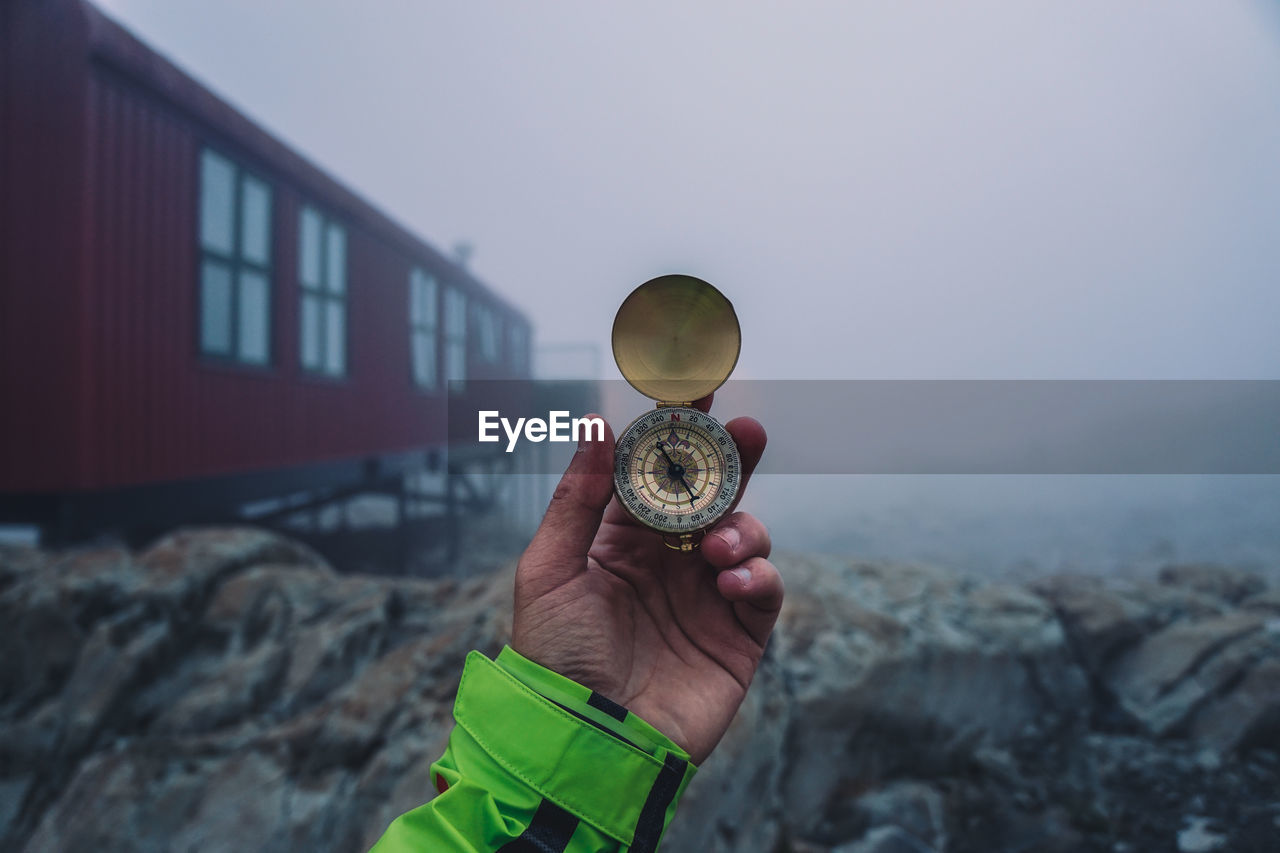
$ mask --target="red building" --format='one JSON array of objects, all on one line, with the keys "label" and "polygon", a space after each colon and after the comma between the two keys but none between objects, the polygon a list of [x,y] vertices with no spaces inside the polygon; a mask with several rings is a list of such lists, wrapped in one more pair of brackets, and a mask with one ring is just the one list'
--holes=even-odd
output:
[{"label": "red building", "polygon": [[316,486],[336,487],[433,461],[444,442],[446,398],[461,392],[449,381],[528,377],[531,330],[527,318],[475,277],[274,138],[88,4],[74,0],[5,0],[0,8],[0,521],[60,519],[63,534],[74,535],[124,512],[159,524],[204,518],[240,501]]}]

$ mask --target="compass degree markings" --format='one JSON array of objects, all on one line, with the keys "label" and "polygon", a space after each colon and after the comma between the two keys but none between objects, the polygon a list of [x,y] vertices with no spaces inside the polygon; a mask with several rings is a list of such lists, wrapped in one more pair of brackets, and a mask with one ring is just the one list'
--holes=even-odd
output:
[{"label": "compass degree markings", "polygon": [[684,409],[675,412],[665,409],[637,418],[619,438],[615,478],[620,500],[627,509],[644,523],[659,530],[683,532],[707,528],[724,515],[737,495],[739,460],[732,438],[718,422],[700,412]]}]

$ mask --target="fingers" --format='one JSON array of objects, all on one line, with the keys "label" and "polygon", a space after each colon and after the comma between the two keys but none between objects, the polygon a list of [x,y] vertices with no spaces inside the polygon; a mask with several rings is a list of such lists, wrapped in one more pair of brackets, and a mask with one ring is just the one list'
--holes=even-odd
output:
[{"label": "fingers", "polygon": [[752,417],[740,417],[732,420],[725,425],[739,451],[742,467],[742,478],[737,498],[734,503],[735,507],[745,493],[747,485],[763,454],[767,441],[767,436],[762,425]]},{"label": "fingers", "polygon": [[780,575],[772,563],[761,557],[752,557],[737,567],[723,571],[717,577],[717,589],[724,598],[733,603],[736,616],[743,627],[756,643],[762,646],[767,642],[781,608],[784,596],[784,586]]},{"label": "fingers", "polygon": [[737,565],[752,557],[768,557],[771,551],[771,539],[767,527],[754,516],[743,512],[737,512],[728,516],[709,532],[702,542],[701,549],[708,563],[717,568],[729,568]]},{"label": "fingers", "polygon": [[[606,422],[602,441],[591,441],[592,433],[587,430],[552,497],[540,526],[520,560],[518,571],[521,583],[548,588],[559,585],[585,569],[587,553],[601,522],[601,517],[613,494],[614,435]],[[593,414],[586,418],[600,417]]]},{"label": "fingers", "polygon": [[707,562],[714,567],[723,569],[716,578],[717,591],[732,604],[739,622],[755,642],[763,646],[772,630],[783,600],[783,586],[781,578],[775,567],[766,559],[772,549],[770,535],[764,524],[750,514],[741,512],[730,515],[704,538],[701,549]]}]

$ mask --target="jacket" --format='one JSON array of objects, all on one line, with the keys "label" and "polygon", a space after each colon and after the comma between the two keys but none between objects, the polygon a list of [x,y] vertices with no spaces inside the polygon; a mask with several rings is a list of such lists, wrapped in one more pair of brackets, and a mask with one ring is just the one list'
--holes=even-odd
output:
[{"label": "jacket", "polygon": [[422,851],[501,851],[508,853],[580,853],[603,851],[655,851],[684,791],[696,770],[685,751],[625,708],[505,647],[494,661],[473,650],[466,660],[453,712],[456,723],[443,756],[430,766],[438,796],[394,820],[370,853],[418,853]]}]

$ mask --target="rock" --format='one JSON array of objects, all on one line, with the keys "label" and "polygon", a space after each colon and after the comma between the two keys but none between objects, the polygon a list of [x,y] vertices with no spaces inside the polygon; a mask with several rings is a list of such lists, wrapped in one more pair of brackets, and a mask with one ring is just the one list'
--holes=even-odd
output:
[{"label": "rock", "polygon": [[6,801],[0,812],[0,848],[60,849],[357,849],[391,820],[384,808],[393,801],[407,811],[430,791],[401,782],[414,774],[405,756],[416,755],[428,762],[439,754],[449,730],[452,695],[465,653],[473,647],[496,653],[509,630],[511,575],[460,582],[339,576],[309,549],[267,531],[238,528],[182,531],[166,537],[137,557],[119,548],[79,550],[60,554],[6,549],[0,558],[0,613],[25,630],[1,635],[0,786]]},{"label": "rock", "polygon": [[301,626],[293,633],[290,645],[291,657],[282,687],[286,708],[304,708],[328,696],[347,683],[387,649],[395,616],[395,597],[388,590],[378,589],[351,595],[344,605],[335,608],[326,618]]},{"label": "rock", "polygon": [[281,849],[281,803],[287,792],[284,769],[269,756],[250,751],[222,757],[168,756],[138,747],[122,751],[101,753],[88,759],[63,797],[46,814],[27,847],[28,853],[89,849],[111,851],[215,850],[220,851]]},{"label": "rock", "polygon": [[0,839],[9,838],[11,829],[21,810],[24,801],[32,785],[32,778],[29,774],[24,776],[7,778],[0,777]]},{"label": "rock", "polygon": [[870,792],[857,799],[856,808],[865,823],[874,830],[884,828],[897,828],[923,846],[940,850],[947,848],[945,801],[942,795],[930,785],[918,781],[901,780]]},{"label": "rock", "polygon": [[1227,841],[1226,836],[1209,831],[1208,827],[1209,823],[1207,818],[1196,816],[1188,816],[1186,820],[1188,825],[1177,834],[1177,846],[1180,853],[1206,853],[1223,848]]},{"label": "rock", "polygon": [[146,587],[139,568],[128,552],[118,548],[82,549],[41,560],[25,556],[26,567],[9,574],[12,582],[0,596],[0,621],[8,627],[0,636],[0,714],[19,714],[61,689],[94,625],[124,609],[145,607],[141,600]]},{"label": "rock", "polygon": [[884,779],[905,775],[922,778],[945,772],[982,742],[1004,742],[1028,725],[1058,725],[1077,716],[1088,704],[1087,682],[1074,660],[1055,612],[1043,599],[1015,588],[969,584],[949,574],[922,567],[880,568],[815,561],[808,557],[785,557],[785,569],[802,580],[789,586],[790,601],[782,616],[780,650],[791,674],[792,717],[804,723],[793,727],[789,756],[793,769],[784,782],[785,812],[804,826],[818,822],[832,790],[874,786]]},{"label": "rock", "polygon": [[1248,596],[1264,591],[1266,582],[1256,574],[1230,567],[1210,564],[1184,564],[1167,566],[1159,572],[1159,579],[1162,584],[1196,591],[1236,605]]},{"label": "rock", "polygon": [[[1197,709],[1190,726],[1190,733],[1193,738],[1220,751],[1229,751],[1243,747],[1280,745],[1280,660],[1270,657],[1256,662],[1231,689]],[[1273,643],[1270,654],[1276,654],[1278,644]]]},{"label": "rock", "polygon": [[0,542],[0,592],[29,575],[44,568],[47,562],[46,554],[37,547]]},{"label": "rock", "polygon": [[1263,591],[1244,599],[1241,603],[1242,609],[1266,612],[1271,614],[1280,615],[1280,588]]},{"label": "rock", "polygon": [[[287,843],[295,827],[314,815],[313,809],[294,816],[285,806],[294,800],[287,769],[276,756],[257,751],[250,751],[232,756],[211,765],[201,777],[202,788],[199,800],[188,812],[188,818],[170,835],[172,848],[226,853],[254,849],[285,849],[292,846]],[[225,827],[215,835],[208,832],[207,826]]]},{"label": "rock", "polygon": [[787,842],[786,850],[790,853],[831,853],[831,846],[811,842],[805,839],[792,839]]},{"label": "rock", "polygon": [[265,632],[286,630],[296,622],[303,622],[322,615],[347,600],[351,590],[345,586],[346,580],[316,566],[267,563],[253,566],[227,579],[214,593],[203,616],[203,622],[210,629],[229,639],[237,635],[241,645],[251,645]]},{"label": "rock", "polygon": [[301,565],[330,575],[332,571],[320,556],[304,545],[259,528],[215,528],[211,529],[183,529],[162,538],[143,553],[137,560],[150,596],[180,611],[194,612],[203,606],[207,598],[221,582],[233,574],[255,565],[274,564]]},{"label": "rock", "polygon": [[[979,580],[934,567],[776,553],[789,599],[751,690],[715,754],[699,769],[663,846],[669,853],[1031,850],[1046,851],[1167,849],[1173,844],[1266,850],[1275,837],[1280,781],[1280,610],[1249,576],[1214,567],[1168,569],[1157,582],[1061,576],[1023,586]],[[178,531],[137,555],[116,547],[60,552],[0,547],[0,673],[0,850],[367,850],[391,820],[433,795],[428,766],[445,747],[462,659],[473,647],[494,655],[509,636],[512,570],[465,580],[422,581],[338,574],[313,552],[271,532],[236,528]]]},{"label": "rock", "polygon": [[75,668],[61,694],[61,752],[77,753],[89,746],[101,734],[110,735],[128,728],[136,722],[130,712],[130,699],[150,675],[176,652],[170,624],[163,621],[145,623],[138,621],[137,613],[127,612],[99,624],[85,644]]},{"label": "rock", "polygon": [[1095,576],[1066,576],[1044,578],[1032,583],[1031,588],[1052,604],[1080,661],[1091,674],[1098,675],[1140,639],[1166,625],[1189,619],[1207,619],[1227,613],[1227,607],[1220,599],[1194,589],[1140,581],[1118,582]]},{"label": "rock", "polygon": [[289,660],[287,649],[279,643],[264,643],[251,650],[222,662],[218,669],[186,690],[176,702],[163,708],[151,729],[154,734],[174,735],[203,733],[230,725],[260,710],[278,691]]},{"label": "rock", "polygon": [[1256,614],[1239,612],[1220,617],[1172,625],[1148,637],[1112,667],[1105,679],[1124,706],[1155,736],[1163,736],[1186,724],[1191,716],[1201,705],[1239,679],[1270,642],[1262,633],[1264,619]]},{"label": "rock", "polygon": [[1035,582],[1032,588],[1050,602],[1055,609],[1075,651],[1090,672],[1099,672],[1121,651],[1134,643],[1146,633],[1152,618],[1148,607],[1107,588],[1100,577],[1059,576]]},{"label": "rock", "polygon": [[1179,621],[1207,619],[1231,612],[1232,607],[1221,598],[1190,587],[1180,587],[1138,579],[1125,583],[1116,583],[1116,589],[1129,600],[1138,603],[1148,611],[1147,630],[1154,630]]},{"label": "rock", "polygon": [[871,830],[861,840],[833,848],[832,853],[936,853],[935,848],[931,847],[909,833],[895,826],[884,826]]}]

